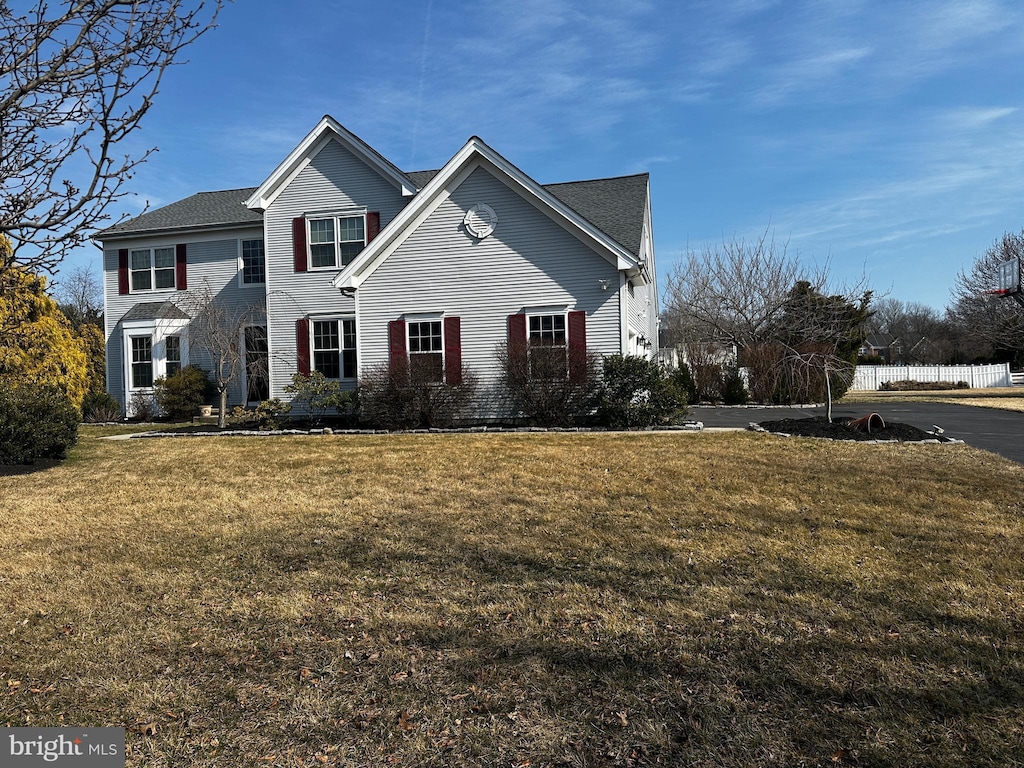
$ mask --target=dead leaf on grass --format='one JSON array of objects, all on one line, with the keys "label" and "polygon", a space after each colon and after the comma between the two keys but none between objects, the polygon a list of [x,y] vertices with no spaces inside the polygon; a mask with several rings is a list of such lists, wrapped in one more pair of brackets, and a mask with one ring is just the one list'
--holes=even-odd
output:
[{"label": "dead leaf on grass", "polygon": [[408,710],[402,710],[399,717],[398,724],[398,728],[403,731],[409,731],[413,730],[413,726],[410,722],[408,716]]},{"label": "dead leaf on grass", "polygon": [[140,721],[130,726],[128,730],[147,736],[152,737],[157,734],[158,727],[155,721],[146,722]]}]

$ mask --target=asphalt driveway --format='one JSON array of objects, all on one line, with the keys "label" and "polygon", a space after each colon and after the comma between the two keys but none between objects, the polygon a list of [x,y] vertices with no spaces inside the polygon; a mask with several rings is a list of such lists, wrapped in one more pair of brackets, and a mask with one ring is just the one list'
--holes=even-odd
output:
[{"label": "asphalt driveway", "polygon": [[[906,423],[925,430],[932,430],[936,425],[942,428],[946,436],[957,438],[972,446],[993,452],[1024,465],[1024,413],[940,403],[906,402],[902,403],[858,403],[833,406],[833,418],[851,418],[877,412],[887,421]],[[805,418],[825,415],[825,408],[749,407],[728,407],[692,406],[689,417],[703,422],[706,427],[746,427],[749,423],[788,418]]]}]

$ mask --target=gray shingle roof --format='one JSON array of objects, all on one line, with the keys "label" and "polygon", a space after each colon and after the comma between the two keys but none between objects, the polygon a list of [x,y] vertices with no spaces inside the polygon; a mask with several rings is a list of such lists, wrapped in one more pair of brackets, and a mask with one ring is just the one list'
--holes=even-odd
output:
[{"label": "gray shingle roof", "polygon": [[95,237],[100,240],[121,235],[225,226],[262,224],[263,212],[248,209],[243,202],[255,192],[255,187],[249,188],[198,193],[169,205],[150,211],[99,232]]},{"label": "gray shingle roof", "polygon": [[639,257],[647,198],[649,173],[628,176],[544,185],[545,189],[628,250]]},{"label": "gray shingle roof", "polygon": [[[639,256],[646,204],[649,174],[644,173],[636,175],[543,185],[547,191],[621,245],[634,255]],[[262,223],[263,213],[246,208],[242,203],[255,192],[256,187],[241,189],[198,193],[182,200],[146,213],[100,232],[95,237],[100,240],[120,236],[234,225],[250,225]],[[430,170],[406,173],[412,182],[421,188],[439,171]]]},{"label": "gray shingle roof", "polygon": [[186,320],[190,317],[176,305],[170,301],[161,302],[147,302],[136,304],[123,316],[122,321],[151,320],[167,320],[171,319]]},{"label": "gray shingle roof", "polygon": [[440,170],[427,170],[423,171],[406,172],[406,176],[421,190]]}]

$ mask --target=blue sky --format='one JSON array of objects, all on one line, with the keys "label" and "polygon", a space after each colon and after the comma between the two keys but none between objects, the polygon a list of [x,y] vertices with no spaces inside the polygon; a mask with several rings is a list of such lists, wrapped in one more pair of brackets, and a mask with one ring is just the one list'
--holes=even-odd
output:
[{"label": "blue sky", "polygon": [[[1024,6],[992,0],[953,2],[712,0],[708,2],[609,0],[384,0],[363,4],[277,0],[239,0],[224,9],[217,28],[188,50],[189,63],[172,69],[130,149],[160,148],[130,183],[139,199],[125,202],[122,210],[137,212],[145,199],[155,208],[199,191],[258,185],[324,114],[330,114],[404,170],[438,168],[475,134],[542,184],[650,171],[656,251],[661,276],[689,249],[727,238],[755,238],[768,228],[807,264],[826,264],[837,280],[865,279],[878,293],[943,308],[956,275],[1003,232],[1024,228]],[[70,263],[99,260],[94,248],[71,256]]]}]

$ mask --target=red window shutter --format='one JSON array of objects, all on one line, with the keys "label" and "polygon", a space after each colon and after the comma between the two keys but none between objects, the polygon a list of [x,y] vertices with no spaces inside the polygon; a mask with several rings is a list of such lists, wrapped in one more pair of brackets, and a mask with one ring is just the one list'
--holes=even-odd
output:
[{"label": "red window shutter", "polygon": [[366,215],[366,239],[368,244],[379,234],[380,228],[380,212],[368,212]]},{"label": "red window shutter", "polygon": [[304,217],[295,217],[292,226],[293,244],[294,272],[307,272],[306,221]]},{"label": "red window shutter", "polygon": [[300,318],[296,324],[297,366],[299,373],[306,376],[310,375],[311,369],[310,365],[309,324],[309,318]]},{"label": "red window shutter", "polygon": [[512,383],[523,383],[529,378],[527,327],[526,314],[519,313],[508,316],[508,359],[509,367],[508,374]]},{"label": "red window shutter", "polygon": [[404,320],[395,320],[388,323],[388,330],[390,362],[393,368],[403,364],[407,361],[406,330],[406,324]]},{"label": "red window shutter", "polygon": [[176,244],[176,286],[178,290],[187,290],[187,248],[186,244]]},{"label": "red window shutter", "polygon": [[445,380],[448,385],[462,384],[461,324],[461,317],[445,317],[443,323],[445,362]]},{"label": "red window shutter", "polygon": [[573,311],[568,313],[569,377],[572,382],[581,382],[586,379],[587,371],[586,313],[585,311]]},{"label": "red window shutter", "polygon": [[118,249],[118,283],[120,295],[126,295],[130,293],[129,282],[129,253],[128,249]]}]

